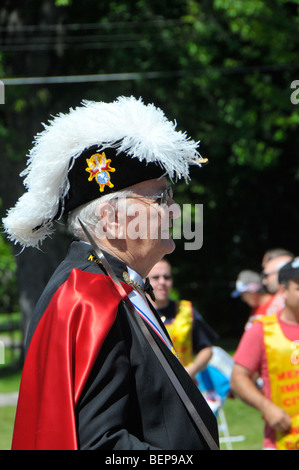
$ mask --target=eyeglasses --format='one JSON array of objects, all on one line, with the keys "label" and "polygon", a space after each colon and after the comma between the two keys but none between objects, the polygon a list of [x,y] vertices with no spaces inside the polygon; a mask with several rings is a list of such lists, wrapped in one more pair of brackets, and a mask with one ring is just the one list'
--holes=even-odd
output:
[{"label": "eyeglasses", "polygon": [[277,272],[278,271],[274,271],[267,273],[263,273],[261,274],[261,278],[264,279],[271,275],[272,274],[276,274]]},{"label": "eyeglasses", "polygon": [[172,278],[172,276],[170,275],[153,275],[155,276],[151,276],[150,279],[151,280],[157,280],[161,277],[165,279],[163,280],[171,280]]},{"label": "eyeglasses", "polygon": [[127,196],[127,198],[134,199],[141,199],[145,198],[150,199],[154,199],[156,203],[157,203],[162,206],[168,205],[167,204],[170,199],[173,199],[173,190],[171,186],[170,186],[163,190],[160,195],[146,196]]}]

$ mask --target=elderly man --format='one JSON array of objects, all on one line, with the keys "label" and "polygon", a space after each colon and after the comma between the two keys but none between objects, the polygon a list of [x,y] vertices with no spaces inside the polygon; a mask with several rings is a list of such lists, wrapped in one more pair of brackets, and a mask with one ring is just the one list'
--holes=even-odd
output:
[{"label": "elderly man", "polygon": [[175,301],[171,300],[169,296],[173,286],[172,271],[172,267],[168,260],[164,258],[157,262],[148,275],[148,277],[153,288],[155,298],[154,305],[171,338],[181,362],[191,377],[195,380],[198,373],[205,369],[213,354],[212,348],[213,342],[217,339],[217,335],[197,311],[190,301],[186,300]]},{"label": "elderly man", "polygon": [[142,279],[162,256],[173,251],[174,244],[169,231],[172,219],[179,214],[166,178],[189,178],[189,164],[201,164],[196,143],[177,131],[161,110],[133,98],[122,97],[111,103],[84,102],[83,106],[55,118],[38,137],[31,152],[25,183],[28,189],[3,221],[10,239],[25,246],[36,246],[53,232],[53,221],[68,213],[68,225],[75,238],[65,259],[51,278],[36,307],[28,333],[26,357],[22,377],[13,438],[13,449],[89,449],[138,450],[217,449],[218,434],[215,418],[191,379],[178,360],[168,335],[158,316],[145,297]]}]

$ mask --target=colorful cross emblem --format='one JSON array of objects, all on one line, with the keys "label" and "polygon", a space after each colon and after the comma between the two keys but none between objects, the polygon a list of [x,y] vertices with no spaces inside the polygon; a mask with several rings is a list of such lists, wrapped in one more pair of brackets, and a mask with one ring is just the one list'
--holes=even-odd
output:
[{"label": "colorful cross emblem", "polygon": [[88,166],[85,170],[90,173],[88,181],[92,181],[94,177],[96,181],[100,187],[100,191],[103,192],[106,185],[111,188],[115,187],[110,180],[110,172],[114,172],[116,170],[110,166],[111,159],[107,159],[105,154],[104,152],[100,153],[102,154],[98,153],[93,154],[90,158],[86,159]]}]

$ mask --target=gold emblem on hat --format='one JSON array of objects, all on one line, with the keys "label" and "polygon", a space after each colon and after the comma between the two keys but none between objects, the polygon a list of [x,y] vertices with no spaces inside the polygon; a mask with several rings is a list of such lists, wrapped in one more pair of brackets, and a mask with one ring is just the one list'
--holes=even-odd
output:
[{"label": "gold emblem on hat", "polygon": [[110,166],[111,159],[106,158],[105,152],[100,153],[102,154],[98,153],[93,154],[90,158],[86,159],[88,166],[85,170],[90,173],[88,181],[92,181],[95,177],[96,182],[100,185],[100,192],[103,192],[106,185],[111,188],[115,187],[110,180],[110,172],[114,172],[116,170]]}]

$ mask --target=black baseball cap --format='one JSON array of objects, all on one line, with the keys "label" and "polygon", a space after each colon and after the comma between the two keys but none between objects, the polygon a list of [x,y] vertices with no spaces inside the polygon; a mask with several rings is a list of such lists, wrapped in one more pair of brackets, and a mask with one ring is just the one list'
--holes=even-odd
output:
[{"label": "black baseball cap", "polygon": [[296,257],[291,261],[285,264],[279,271],[278,276],[278,280],[280,284],[287,281],[294,279],[299,279],[299,257]]}]

